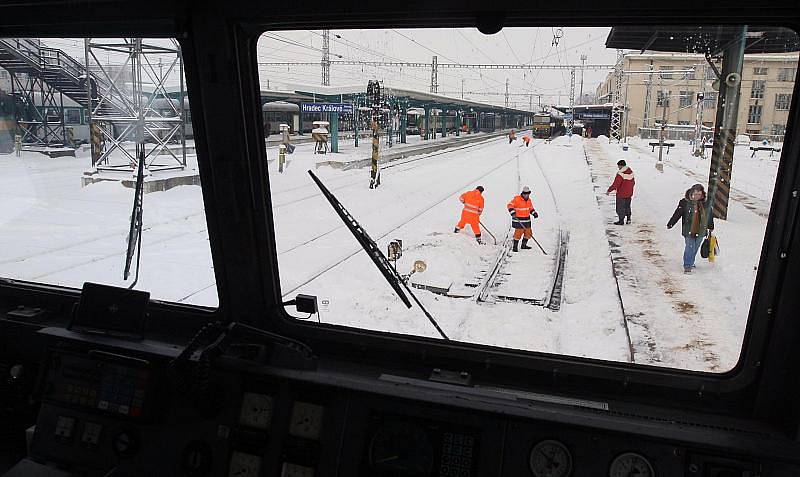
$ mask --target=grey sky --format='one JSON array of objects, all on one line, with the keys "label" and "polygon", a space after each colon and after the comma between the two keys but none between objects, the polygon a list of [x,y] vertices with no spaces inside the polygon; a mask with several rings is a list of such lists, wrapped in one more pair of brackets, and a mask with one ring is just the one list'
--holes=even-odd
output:
[{"label": "grey sky", "polygon": [[[557,48],[551,44],[558,28],[542,27],[538,28],[507,28],[494,35],[484,35],[475,29],[379,30],[332,30],[331,35],[331,59],[365,61],[401,61],[430,63],[432,55],[437,54],[439,63],[504,64],[580,64],[580,55],[587,54],[587,64],[614,64],[616,51],[606,49],[604,43],[610,28],[563,28]],[[464,91],[496,93],[494,96],[473,94],[464,96],[501,105],[504,101],[505,82],[508,77],[510,93],[543,94],[542,102],[548,104],[557,103],[560,91],[562,104],[568,99],[570,71],[449,69],[439,68],[439,92],[460,97],[463,79]],[[270,88],[279,89],[286,83],[321,84],[321,31],[304,30],[267,33],[258,43],[258,62],[316,62],[314,66],[259,66],[262,88],[270,80]],[[413,68],[331,65],[331,86],[365,85],[369,79],[382,79],[389,85],[429,91],[431,70],[424,68]],[[584,93],[592,92],[607,74],[607,70],[585,70]],[[530,97],[512,96],[510,100],[520,107],[528,107]],[[580,87],[580,72],[576,79],[576,98]]]}]

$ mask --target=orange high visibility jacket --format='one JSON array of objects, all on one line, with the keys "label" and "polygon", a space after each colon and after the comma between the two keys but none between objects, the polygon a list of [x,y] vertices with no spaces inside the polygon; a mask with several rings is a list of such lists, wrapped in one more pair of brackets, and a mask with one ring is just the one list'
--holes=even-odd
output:
[{"label": "orange high visibility jacket", "polygon": [[517,195],[508,203],[507,207],[510,212],[513,211],[518,219],[524,219],[529,218],[533,210],[534,210],[532,202],[529,198],[526,200],[521,197],[521,195]]},{"label": "orange high visibility jacket", "polygon": [[480,191],[476,189],[469,191],[462,194],[459,199],[464,205],[463,212],[473,213],[479,215],[482,213],[484,206],[484,199]]}]

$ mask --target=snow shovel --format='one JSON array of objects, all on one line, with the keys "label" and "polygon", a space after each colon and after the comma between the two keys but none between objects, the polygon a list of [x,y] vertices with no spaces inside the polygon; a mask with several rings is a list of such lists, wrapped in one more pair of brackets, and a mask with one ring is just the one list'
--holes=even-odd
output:
[{"label": "snow shovel", "polygon": [[479,222],[479,223],[487,232],[493,239],[494,240],[494,244],[497,245],[497,240],[494,234],[480,221]]},{"label": "snow shovel", "polygon": [[537,245],[543,253],[543,254],[548,255],[546,251],[544,250],[540,244],[532,234],[531,233],[531,238]]}]

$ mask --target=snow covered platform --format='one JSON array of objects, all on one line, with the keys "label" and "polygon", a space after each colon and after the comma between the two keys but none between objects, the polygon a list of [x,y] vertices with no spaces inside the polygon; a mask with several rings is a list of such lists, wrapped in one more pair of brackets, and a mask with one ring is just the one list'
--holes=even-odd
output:
[{"label": "snow covered platform", "polygon": [[65,157],[76,157],[75,149],[67,147],[53,147],[31,146],[25,146],[21,148],[23,152],[33,152],[45,155],[52,158]]},{"label": "snow covered platform", "polygon": [[[473,144],[488,139],[507,135],[510,130],[503,130],[491,133],[485,133],[467,134],[425,141],[411,142],[404,144],[396,144],[390,149],[382,145],[380,163],[384,163],[399,160],[412,156],[430,153],[462,145]],[[371,144],[367,142],[363,152],[366,157],[354,154],[340,155],[334,154],[326,155],[325,159],[317,162],[316,167],[328,166],[336,169],[347,170],[365,167],[371,165]]]},{"label": "snow covered platform", "polygon": [[[173,171],[159,171],[145,176],[144,181],[144,193],[161,192],[183,185],[200,185],[200,178],[197,170],[177,170]],[[136,182],[135,174],[128,172],[115,172],[91,170],[85,172],[81,178],[81,182],[83,187],[96,183],[103,182],[118,182],[127,188],[135,188]]]}]

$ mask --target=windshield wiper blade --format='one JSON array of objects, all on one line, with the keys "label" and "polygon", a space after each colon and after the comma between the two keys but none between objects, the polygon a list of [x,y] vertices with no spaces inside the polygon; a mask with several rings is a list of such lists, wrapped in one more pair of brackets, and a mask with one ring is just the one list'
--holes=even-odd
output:
[{"label": "windshield wiper blade", "polygon": [[136,267],[136,272],[134,280],[128,288],[132,289],[138,281],[140,264],[142,231],[143,197],[144,168],[145,154],[143,145],[137,145],[139,149],[135,190],[132,214],[128,237],[128,242],[123,279],[127,280],[129,276],[134,254],[137,254]]},{"label": "windshield wiper blade", "polygon": [[396,293],[408,308],[412,306],[406,294],[410,295],[439,333],[444,339],[450,340],[433,317],[416,297],[406,283],[389,263],[374,241],[343,205],[324,185],[310,169],[308,172],[323,194],[347,227]]}]

